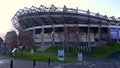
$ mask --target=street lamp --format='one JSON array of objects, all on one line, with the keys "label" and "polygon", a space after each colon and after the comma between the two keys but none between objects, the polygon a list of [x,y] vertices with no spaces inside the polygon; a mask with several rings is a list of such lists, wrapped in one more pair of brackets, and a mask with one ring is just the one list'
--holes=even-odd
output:
[{"label": "street lamp", "polygon": [[79,31],[77,30],[76,34],[77,32],[76,41],[76,42],[78,49],[80,49],[79,46]]},{"label": "street lamp", "polygon": [[43,32],[41,32],[41,44],[43,47]]},{"label": "street lamp", "polygon": [[54,32],[52,30],[52,36],[51,34],[52,38],[52,40],[51,41],[53,46],[54,44],[54,35],[53,37]]}]

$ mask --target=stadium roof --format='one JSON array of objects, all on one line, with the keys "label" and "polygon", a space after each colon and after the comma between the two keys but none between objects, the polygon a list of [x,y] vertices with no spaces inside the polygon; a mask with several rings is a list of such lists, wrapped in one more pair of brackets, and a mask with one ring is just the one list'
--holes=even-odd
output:
[{"label": "stadium roof", "polygon": [[106,15],[102,15],[98,13],[94,13],[89,11],[91,10],[86,10],[88,11],[78,9],[78,7],[76,7],[76,9],[71,8],[67,8],[64,4],[64,7],[63,8],[57,7],[56,7],[53,5],[49,6],[51,7],[46,7],[43,5],[42,5],[39,7],[32,6],[31,8],[24,7],[24,8],[17,11],[15,15],[12,19],[13,26],[18,29],[24,29],[36,26],[46,25],[59,24],[80,24],[78,23],[88,24],[88,22],[89,21],[90,21],[89,23],[96,24],[102,23],[103,24],[108,25],[109,23],[113,25],[115,25],[117,22],[119,26],[120,24],[120,17],[118,18],[113,17],[115,16],[109,17]]}]

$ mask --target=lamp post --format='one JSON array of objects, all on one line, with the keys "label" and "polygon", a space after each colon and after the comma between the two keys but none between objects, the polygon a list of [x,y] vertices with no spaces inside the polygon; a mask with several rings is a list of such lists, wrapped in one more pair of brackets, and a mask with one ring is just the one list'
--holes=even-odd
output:
[{"label": "lamp post", "polygon": [[50,33],[53,35],[51,35],[52,37],[52,47],[54,44],[54,35],[53,37],[54,33],[55,32]]},{"label": "lamp post", "polygon": [[76,41],[78,49],[79,49],[79,31],[77,29],[76,33],[77,33]]},{"label": "lamp post", "polygon": [[41,44],[43,47],[43,32],[41,32]]},{"label": "lamp post", "polygon": [[10,39],[9,48],[9,53],[11,53],[12,47],[12,43]]}]

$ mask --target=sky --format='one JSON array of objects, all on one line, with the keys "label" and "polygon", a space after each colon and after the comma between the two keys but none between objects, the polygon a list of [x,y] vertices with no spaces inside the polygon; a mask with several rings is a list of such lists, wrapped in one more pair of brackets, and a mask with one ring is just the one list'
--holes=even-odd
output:
[{"label": "sky", "polygon": [[64,7],[62,6],[66,5],[66,7],[70,8],[74,8],[78,7],[78,9],[87,10],[89,9],[91,12],[97,13],[98,12],[103,15],[111,16],[115,16],[116,18],[120,17],[120,8],[119,3],[120,5],[120,0],[0,0],[0,36],[6,34],[6,32],[13,30],[15,30],[15,29],[12,25],[11,18],[12,20],[12,18],[19,9],[23,9],[24,7],[28,7],[30,8],[32,6],[40,7],[38,6],[43,5],[50,8],[51,4],[53,4],[57,7]]}]

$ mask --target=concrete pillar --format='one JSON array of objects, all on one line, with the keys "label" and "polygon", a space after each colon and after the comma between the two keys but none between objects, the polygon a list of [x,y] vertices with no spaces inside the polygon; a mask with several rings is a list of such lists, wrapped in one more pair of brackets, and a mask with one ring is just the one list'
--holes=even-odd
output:
[{"label": "concrete pillar", "polygon": [[55,45],[55,28],[53,23],[52,29],[53,27],[52,36],[52,45]]},{"label": "concrete pillar", "polygon": [[101,23],[100,23],[98,28],[99,38],[99,46],[101,46]]},{"label": "concrete pillar", "polygon": [[111,42],[110,32],[110,28],[108,26],[108,44],[112,43]]},{"label": "concrete pillar", "polygon": [[35,45],[35,29],[33,27],[33,45]]},{"label": "concrete pillar", "polygon": [[55,44],[55,28],[53,28],[53,30],[51,34],[52,34],[52,46],[56,45]]},{"label": "concrete pillar", "polygon": [[88,26],[88,50],[91,51],[90,48],[90,44],[91,46],[90,41],[90,23]]},{"label": "concrete pillar", "polygon": [[76,40],[77,46],[79,46],[79,33],[78,28],[76,32],[77,35]]},{"label": "concrete pillar", "polygon": [[66,38],[67,29],[66,25],[67,26],[65,23],[64,30],[64,45],[63,46],[67,45],[66,44],[67,36]]},{"label": "concrete pillar", "polygon": [[44,28],[42,28],[41,35],[41,44],[43,47],[44,43]]},{"label": "concrete pillar", "polygon": [[80,48],[79,45],[79,27],[77,23],[76,28],[76,32],[77,36],[76,39],[77,47]]},{"label": "concrete pillar", "polygon": [[110,30],[111,29],[110,26],[110,21],[108,21],[108,27],[109,25],[108,30],[108,44],[111,44],[112,42]]}]

